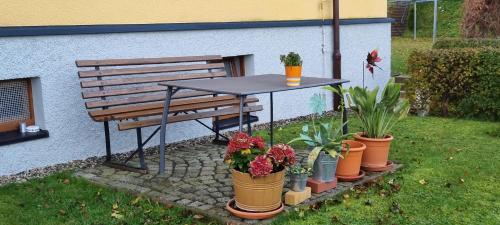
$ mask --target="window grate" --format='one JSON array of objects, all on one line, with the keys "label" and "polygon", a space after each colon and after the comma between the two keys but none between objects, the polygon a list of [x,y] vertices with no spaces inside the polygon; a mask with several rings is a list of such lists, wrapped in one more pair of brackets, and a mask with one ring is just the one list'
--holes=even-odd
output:
[{"label": "window grate", "polygon": [[15,80],[10,80],[0,81],[0,130],[6,130],[1,128],[8,125],[12,127],[14,123],[24,122],[31,123],[33,117],[31,107],[31,94],[30,89],[31,87],[29,79],[17,79]]}]

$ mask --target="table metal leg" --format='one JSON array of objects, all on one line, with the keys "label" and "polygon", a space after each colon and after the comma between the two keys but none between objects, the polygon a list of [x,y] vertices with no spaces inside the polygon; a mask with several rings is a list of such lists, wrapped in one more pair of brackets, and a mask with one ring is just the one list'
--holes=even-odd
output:
[{"label": "table metal leg", "polygon": [[270,143],[272,147],[273,143],[273,122],[274,124],[273,117],[273,92],[270,92]]},{"label": "table metal leg", "polygon": [[244,103],[246,96],[242,95],[243,96],[238,96],[240,97],[239,112],[239,132],[242,132],[243,128],[243,109]]},{"label": "table metal leg", "polygon": [[166,126],[168,121],[169,107],[172,95],[173,89],[172,87],[168,87],[166,97],[164,102],[164,106],[163,111],[161,123],[160,138],[160,155],[159,170],[158,174],[164,174],[165,172],[165,144]]}]

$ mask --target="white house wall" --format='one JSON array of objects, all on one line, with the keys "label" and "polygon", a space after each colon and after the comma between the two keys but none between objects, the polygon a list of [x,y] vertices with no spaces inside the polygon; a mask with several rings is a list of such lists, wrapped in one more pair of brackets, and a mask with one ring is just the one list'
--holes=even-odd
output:
[{"label": "white house wall", "polygon": [[[322,27],[265,28],[224,30],[161,32],[139,33],[24,37],[0,38],[0,80],[27,77],[36,77],[39,81],[39,85],[33,85],[39,95],[35,97],[39,125],[50,132],[49,138],[8,145],[0,147],[0,175],[8,175],[26,170],[105,154],[103,123],[92,122],[85,109],[75,65],[75,59],[133,58],[218,54],[226,56],[237,55],[253,55],[247,62],[253,61],[253,65],[246,65],[248,71],[254,74],[283,73],[283,67],[279,61],[279,55],[292,51],[300,53],[304,61],[304,76],[331,77],[332,65],[332,31],[330,26],[325,27],[325,53],[322,52]],[[343,25],[341,29],[342,77],[351,81],[350,85],[361,85],[363,68],[362,63],[369,51],[377,47],[383,60],[380,64],[384,71],[376,71],[374,78],[367,74],[366,82],[369,87],[385,84],[389,78],[391,46],[390,23]],[[275,108],[275,120],[295,117],[309,114],[308,101],[312,94],[325,92],[318,88],[290,92],[276,93],[274,98]],[[185,122],[167,126],[167,142],[173,142],[194,138],[210,134],[209,130],[194,122]],[[111,123],[111,145],[114,153],[132,151],[136,145],[135,131],[118,132],[115,123]],[[260,103],[264,105],[264,111],[258,113],[260,123],[269,122],[269,95],[259,95]],[[157,145],[160,139],[156,136],[148,145]],[[143,135],[148,135],[153,129],[146,129]],[[331,94],[327,93],[329,98],[327,103],[331,103]]]}]

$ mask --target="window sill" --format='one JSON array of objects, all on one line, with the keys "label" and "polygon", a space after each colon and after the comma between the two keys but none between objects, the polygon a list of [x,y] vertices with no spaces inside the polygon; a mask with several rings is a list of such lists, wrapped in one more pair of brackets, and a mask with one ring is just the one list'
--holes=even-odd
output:
[{"label": "window sill", "polygon": [[24,134],[17,131],[4,132],[0,133],[0,146],[1,146],[18,143],[23,142],[40,139],[49,137],[49,132],[46,130],[40,130],[39,132],[33,133],[24,133]]}]

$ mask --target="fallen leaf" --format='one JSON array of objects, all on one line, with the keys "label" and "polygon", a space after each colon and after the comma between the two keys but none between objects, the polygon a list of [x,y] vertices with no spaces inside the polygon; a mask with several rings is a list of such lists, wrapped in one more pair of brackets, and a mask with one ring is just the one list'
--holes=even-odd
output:
[{"label": "fallen leaf", "polygon": [[60,209],[59,212],[60,215],[65,215],[66,214],[65,210]]},{"label": "fallen leaf", "polygon": [[68,179],[66,179],[62,182],[65,184],[69,184],[70,182],[70,180]]},{"label": "fallen leaf", "polygon": [[131,201],[131,205],[136,205],[142,198],[143,197],[139,196],[137,197]]},{"label": "fallen leaf", "polygon": [[349,194],[345,194],[342,196],[346,199],[348,199],[350,197]]},{"label": "fallen leaf", "polygon": [[449,160],[453,160],[454,159],[451,155],[448,159]]},{"label": "fallen leaf", "polygon": [[392,184],[390,185],[394,184],[394,179],[390,179],[388,182],[388,184]]},{"label": "fallen leaf", "polygon": [[460,178],[460,182],[464,183],[466,181],[462,178]]},{"label": "fallen leaf", "polygon": [[424,185],[428,183],[424,180],[426,179],[422,179],[418,181],[420,182],[419,183],[422,185]]},{"label": "fallen leaf", "polygon": [[203,215],[197,214],[192,217],[195,219],[202,219],[205,217]]},{"label": "fallen leaf", "polygon": [[111,215],[112,218],[121,219],[123,218],[123,215],[119,214],[119,212],[115,211],[113,211]]},{"label": "fallen leaf", "polygon": [[113,211],[114,210],[118,209],[119,205],[118,207],[118,203],[114,203],[112,206]]}]

